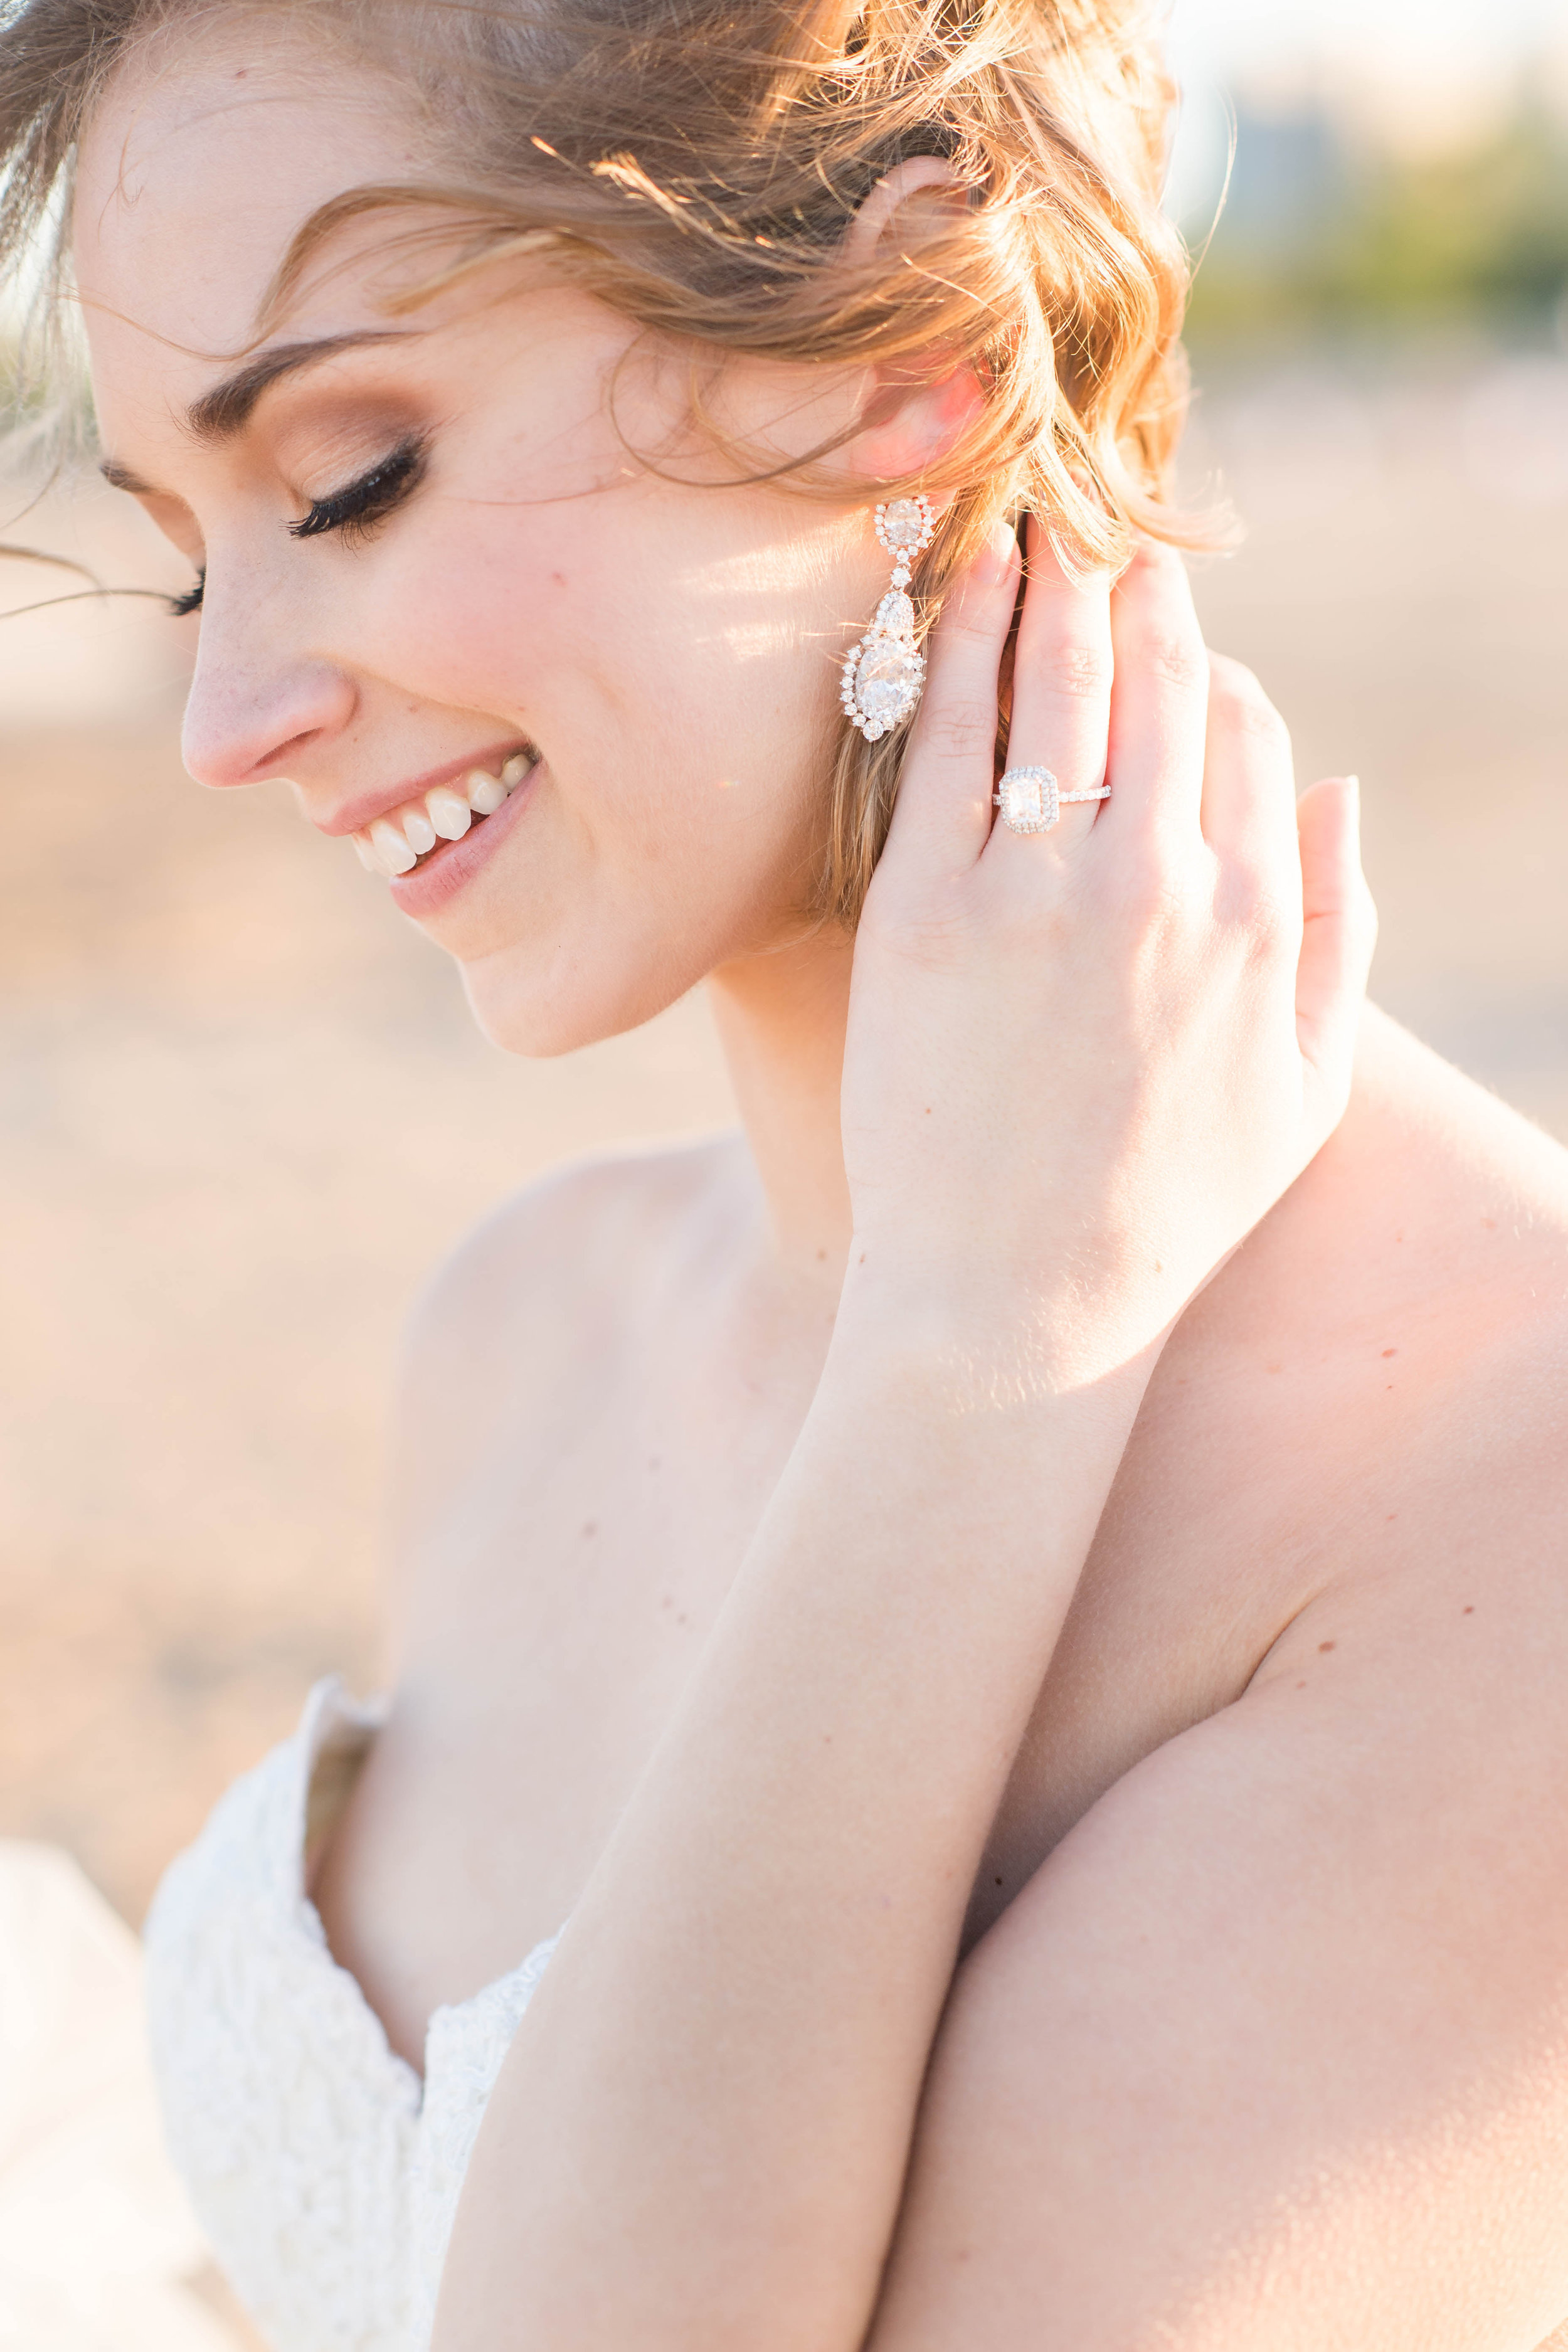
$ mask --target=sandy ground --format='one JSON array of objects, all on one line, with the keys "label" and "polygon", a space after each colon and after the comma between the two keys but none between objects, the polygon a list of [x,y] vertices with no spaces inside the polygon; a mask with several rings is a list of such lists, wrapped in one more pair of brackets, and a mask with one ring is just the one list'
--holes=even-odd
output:
[{"label": "sandy ground", "polygon": [[[291,1725],[310,1678],[330,1665],[374,1680],[372,1615],[385,1412],[399,1323],[425,1273],[486,1204],[566,1154],[724,1122],[730,1097],[701,1003],[685,1003],[640,1034],[552,1066],[510,1063],[476,1040],[450,970],[395,917],[345,846],[324,844],[268,795],[203,795],[181,776],[175,743],[183,633],[135,605],[76,608],[9,625],[0,641],[0,1832],[64,1843],[131,1920],[226,1780]],[[1321,360],[1213,378],[1202,404],[1193,466],[1220,466],[1253,526],[1245,552],[1200,574],[1212,639],[1254,663],[1293,722],[1303,775],[1357,768],[1366,782],[1370,866],[1384,913],[1376,992],[1392,1010],[1548,1127],[1568,1138],[1568,798],[1563,789],[1568,726],[1568,367],[1450,352],[1392,374]],[[183,569],[91,496],[68,522],[51,511],[39,531],[77,530],[116,576],[184,583]]]}]

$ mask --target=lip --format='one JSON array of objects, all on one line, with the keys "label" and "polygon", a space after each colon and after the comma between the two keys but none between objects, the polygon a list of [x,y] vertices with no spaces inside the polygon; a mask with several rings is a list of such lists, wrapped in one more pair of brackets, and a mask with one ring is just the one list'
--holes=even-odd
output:
[{"label": "lip", "polygon": [[342,837],[362,830],[439,785],[453,784],[477,768],[498,773],[503,761],[516,754],[531,752],[535,747],[525,738],[513,737],[494,745],[468,753],[391,791],[363,794],[323,817],[312,820],[322,834],[331,837]]},{"label": "lip", "polygon": [[541,759],[499,809],[456,841],[442,843],[406,875],[394,878],[389,885],[391,898],[402,913],[419,920],[437,911],[460,892],[495,852],[518,819],[523,804],[531,800],[543,763]]}]

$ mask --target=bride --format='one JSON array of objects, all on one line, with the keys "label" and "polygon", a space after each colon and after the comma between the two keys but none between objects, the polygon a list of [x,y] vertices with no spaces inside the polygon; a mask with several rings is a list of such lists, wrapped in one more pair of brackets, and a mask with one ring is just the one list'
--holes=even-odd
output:
[{"label": "bride", "polygon": [[103,467],[190,558],[203,620],[184,756],[211,787],[277,781],[460,966],[478,1021],[506,1049],[552,1055],[642,1022],[706,979],[744,1114],[742,1138],[574,1169],[503,1206],[436,1279],[416,1318],[403,1391],[390,1701],[365,1708],[331,1684],[171,1872],[148,1928],[155,2033],[171,2144],[221,2257],[276,2346],[539,2352],[1529,2352],[1568,2318],[1568,1605],[1561,1523],[1568,1172],[1561,1151],[1361,1003],[1373,928],[1345,781],[1294,797],[1287,737],[1255,682],[1201,646],[1165,485],[1181,410],[1182,257],[1157,208],[1170,94],[1135,0],[10,1],[0,19],[7,249],[56,218],[89,336]]}]

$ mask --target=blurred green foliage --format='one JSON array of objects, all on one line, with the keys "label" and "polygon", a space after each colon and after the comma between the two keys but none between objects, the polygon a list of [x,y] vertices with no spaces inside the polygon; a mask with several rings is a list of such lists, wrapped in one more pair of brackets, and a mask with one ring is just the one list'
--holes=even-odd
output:
[{"label": "blurred green foliage", "polygon": [[1568,125],[1559,114],[1525,98],[1504,130],[1464,152],[1414,160],[1354,143],[1322,113],[1276,121],[1239,117],[1232,194],[1200,268],[1190,316],[1194,336],[1230,339],[1288,330],[1399,328],[1459,319],[1506,328],[1560,318],[1568,282]]}]

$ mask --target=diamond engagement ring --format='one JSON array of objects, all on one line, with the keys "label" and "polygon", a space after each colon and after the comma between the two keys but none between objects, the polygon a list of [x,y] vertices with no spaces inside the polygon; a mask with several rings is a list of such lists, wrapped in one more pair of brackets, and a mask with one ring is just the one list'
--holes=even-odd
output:
[{"label": "diamond engagement ring", "polygon": [[1063,792],[1053,772],[1040,766],[1023,766],[1007,770],[993,797],[993,805],[1000,811],[1004,824],[1018,835],[1031,835],[1048,831],[1055,826],[1062,805],[1102,801],[1111,796],[1109,783],[1087,791]]}]

